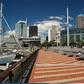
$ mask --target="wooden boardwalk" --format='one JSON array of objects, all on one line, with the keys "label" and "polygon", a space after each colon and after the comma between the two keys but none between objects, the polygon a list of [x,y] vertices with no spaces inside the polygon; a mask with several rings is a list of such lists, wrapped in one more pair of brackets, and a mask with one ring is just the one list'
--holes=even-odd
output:
[{"label": "wooden boardwalk", "polygon": [[32,72],[28,81],[28,83],[84,83],[84,63],[83,61],[79,61],[74,58],[76,57],[69,57],[65,55],[61,55],[57,53],[55,53],[51,51],[46,51],[43,49],[42,48],[39,52],[33,68],[32,71]]}]

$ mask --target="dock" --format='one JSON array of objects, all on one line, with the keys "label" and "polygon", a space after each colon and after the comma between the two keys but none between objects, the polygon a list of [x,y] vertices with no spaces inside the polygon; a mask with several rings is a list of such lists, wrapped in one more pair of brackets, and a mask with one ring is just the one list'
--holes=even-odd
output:
[{"label": "dock", "polygon": [[39,49],[38,55],[32,70],[29,80],[27,82],[31,84],[32,83],[52,83],[50,84],[54,83],[58,84],[59,83],[84,83],[84,61],[80,61],[78,60],[74,57],[69,57],[66,55],[62,55],[58,53],[56,53],[52,51],[47,51],[43,49],[41,49],[40,51]]},{"label": "dock", "polygon": [[44,49],[38,49],[33,52],[20,61],[15,63],[11,66],[2,72],[0,74],[0,83],[28,83],[30,84],[35,83],[35,84],[39,83],[37,84],[44,83],[42,84],[47,83],[52,83],[50,84],[54,83],[56,84],[61,83],[59,84],[66,83],[84,83],[84,61],[82,60],[77,60],[78,57],[72,56],[71,57],[66,54],[65,56],[65,54],[54,52],[56,51],[47,50],[43,48]]},{"label": "dock", "polygon": [[26,51],[25,55],[27,55],[22,59],[21,60],[16,62],[10,66],[8,68],[7,66],[7,70],[6,67],[3,67],[4,71],[3,70],[0,74],[0,83],[25,83],[28,79],[30,75],[32,68],[37,56],[39,49],[36,49],[36,50],[29,54],[28,55]]}]

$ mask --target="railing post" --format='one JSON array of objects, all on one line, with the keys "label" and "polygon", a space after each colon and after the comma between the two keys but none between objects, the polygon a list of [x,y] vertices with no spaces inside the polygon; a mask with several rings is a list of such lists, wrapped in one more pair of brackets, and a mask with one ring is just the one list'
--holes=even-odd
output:
[{"label": "railing post", "polygon": [[12,83],[13,81],[13,79],[12,79],[14,75],[11,70],[9,73],[9,82]]}]

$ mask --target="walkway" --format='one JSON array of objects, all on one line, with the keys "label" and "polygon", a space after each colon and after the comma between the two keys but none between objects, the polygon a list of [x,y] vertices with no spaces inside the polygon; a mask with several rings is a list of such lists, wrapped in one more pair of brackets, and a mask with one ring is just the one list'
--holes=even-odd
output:
[{"label": "walkway", "polygon": [[28,83],[84,83],[84,63],[83,61],[79,61],[77,60],[73,57],[69,57],[65,55],[61,55],[57,53],[55,53],[51,51],[46,51],[42,49],[42,50],[39,51],[37,58],[35,63],[31,74],[29,79]]}]

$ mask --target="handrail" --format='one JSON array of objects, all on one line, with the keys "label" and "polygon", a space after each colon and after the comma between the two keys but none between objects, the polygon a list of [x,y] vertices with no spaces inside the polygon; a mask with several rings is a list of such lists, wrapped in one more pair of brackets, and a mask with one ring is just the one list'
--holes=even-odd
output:
[{"label": "handrail", "polygon": [[12,69],[18,64],[16,63],[14,64],[6,70],[1,73],[0,74],[0,82],[4,80],[9,74],[11,72],[11,68]]},{"label": "handrail", "polygon": [[[14,64],[4,71],[0,73],[0,83],[3,83],[6,82],[6,80],[8,78],[8,81],[7,82],[17,82],[19,80],[19,82],[22,75],[24,75],[25,71],[27,71],[28,70],[28,66],[29,66],[28,63],[29,61],[33,61],[33,59],[32,58],[35,58],[34,54],[35,55],[34,53],[37,53],[38,52],[38,50],[35,51],[33,53],[29,54],[29,56],[27,58],[22,59],[22,60]],[[11,77],[11,80],[10,80],[10,76],[13,76],[14,75],[14,77]],[[18,79],[16,80],[16,78],[15,77],[18,77]],[[22,69],[23,69],[23,73],[22,73]],[[12,79],[12,78],[14,78]],[[14,80],[12,81],[12,80]],[[25,80],[26,80],[26,79]]]}]

